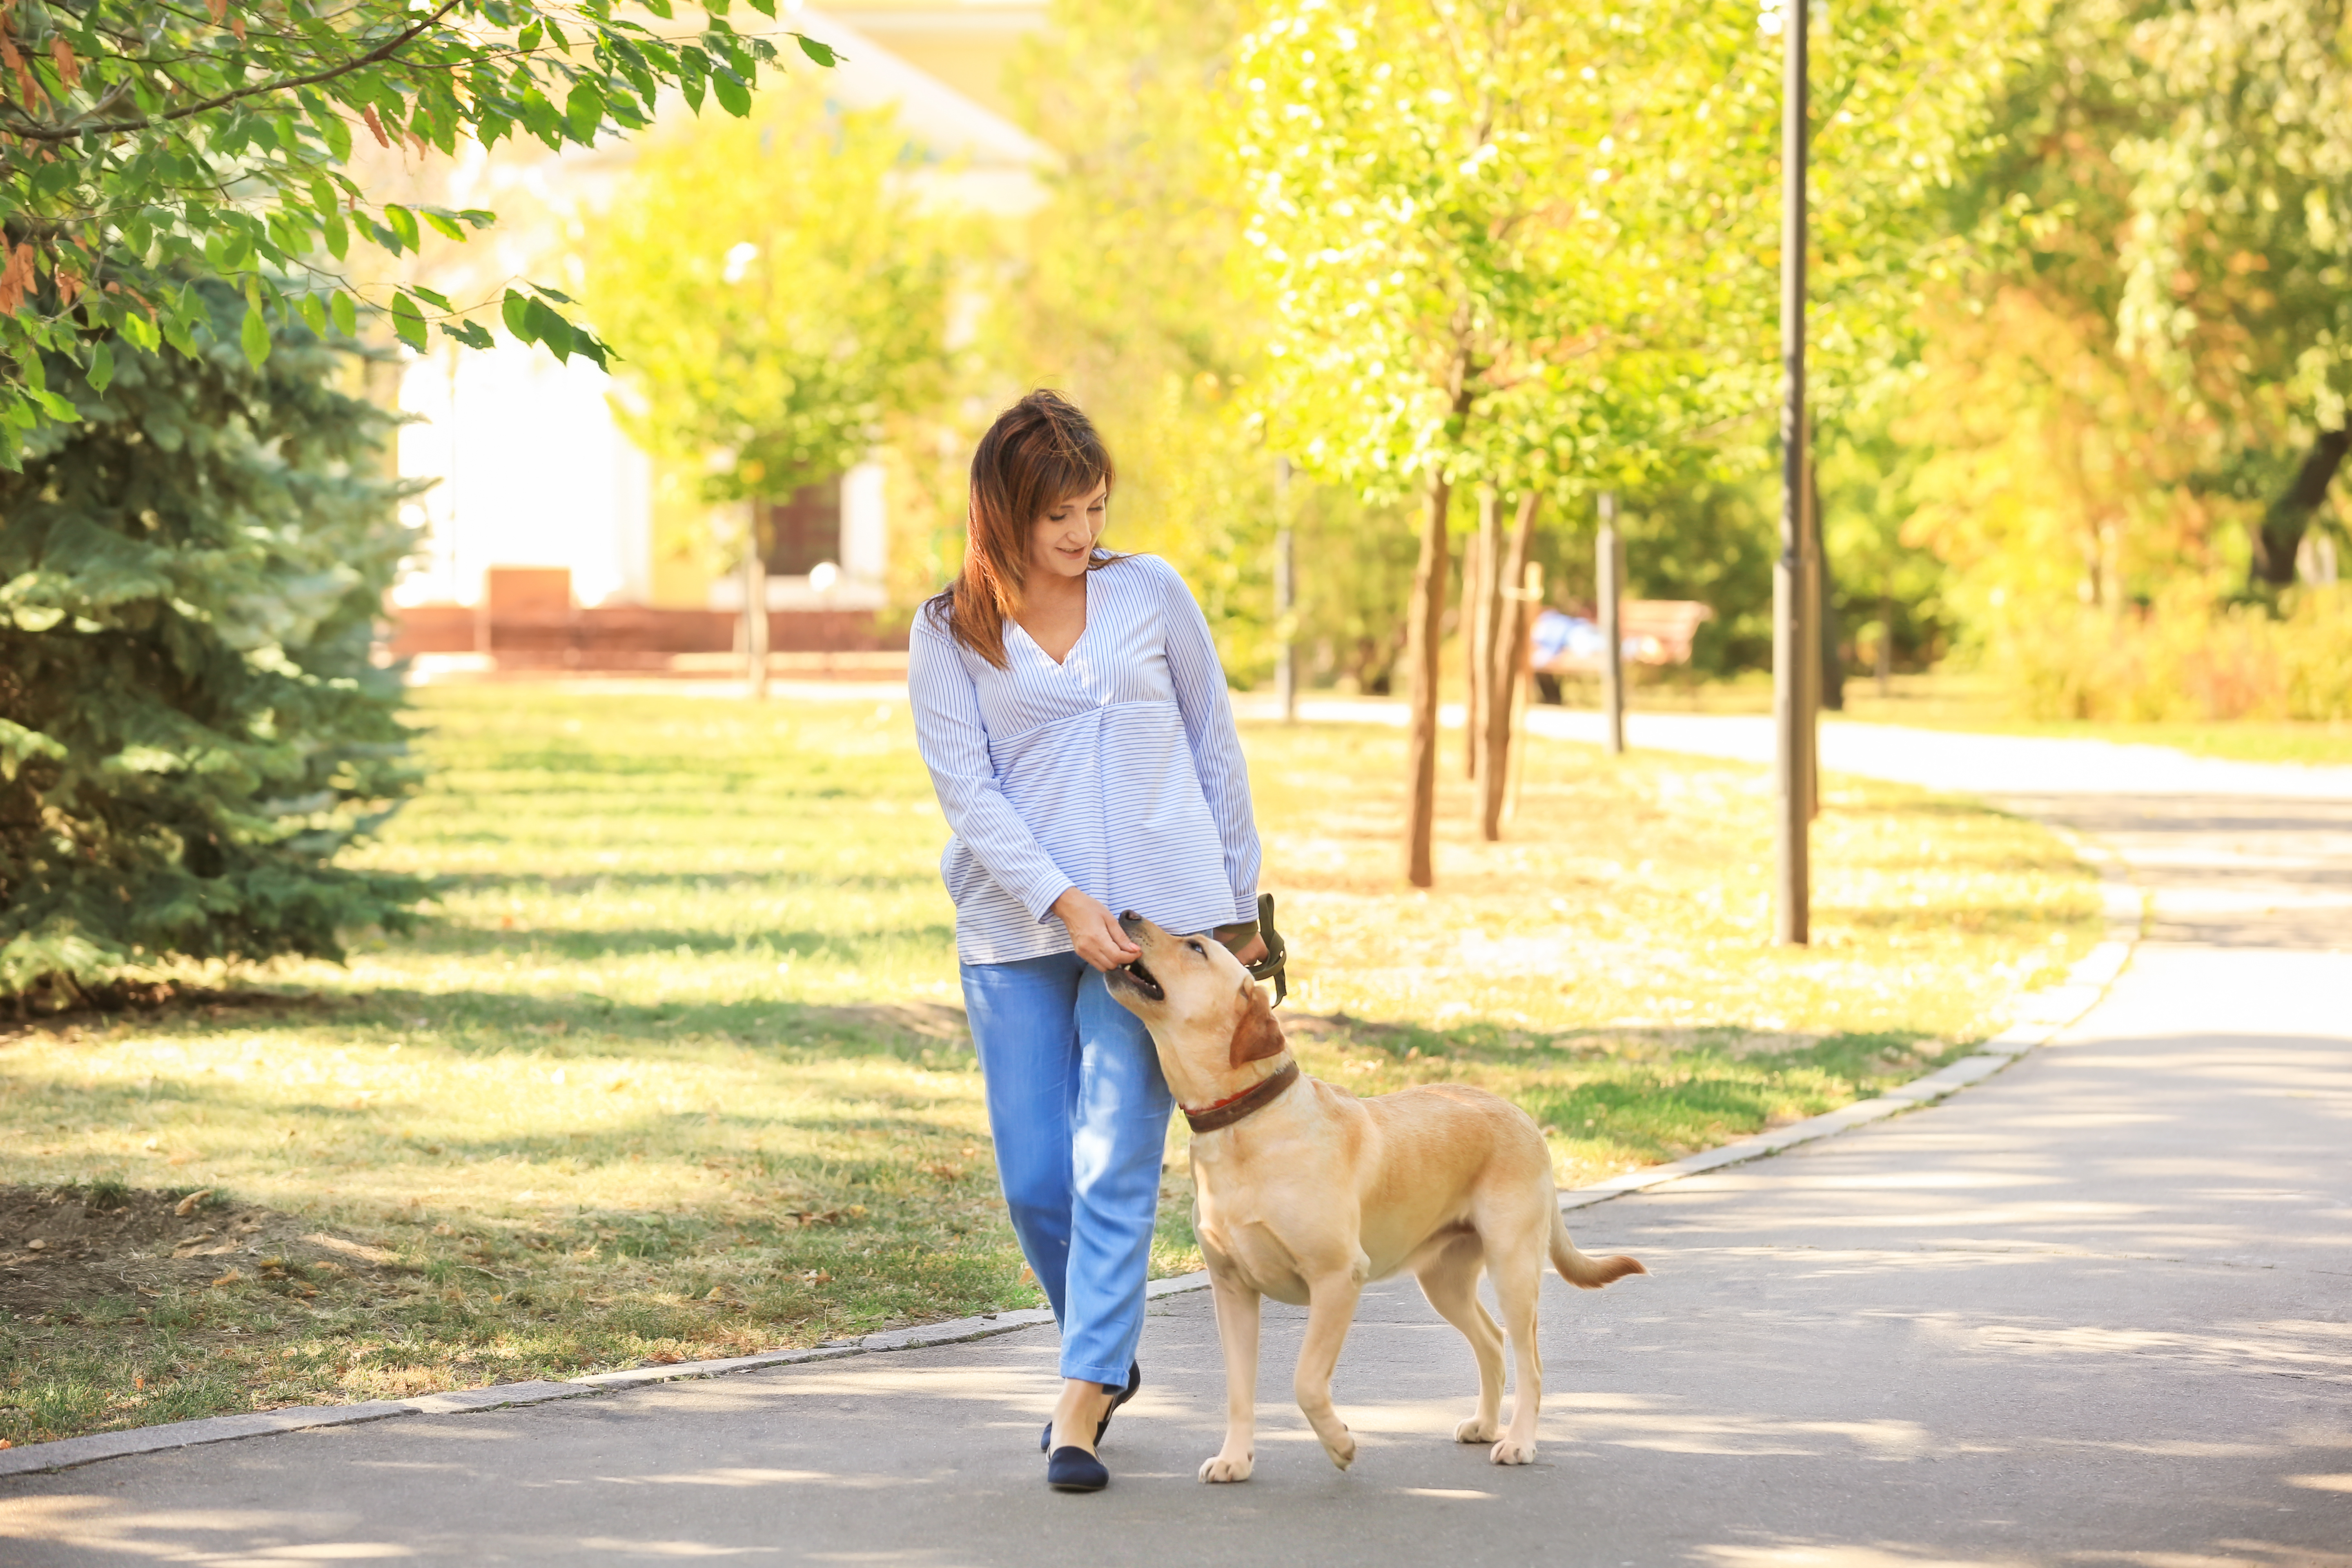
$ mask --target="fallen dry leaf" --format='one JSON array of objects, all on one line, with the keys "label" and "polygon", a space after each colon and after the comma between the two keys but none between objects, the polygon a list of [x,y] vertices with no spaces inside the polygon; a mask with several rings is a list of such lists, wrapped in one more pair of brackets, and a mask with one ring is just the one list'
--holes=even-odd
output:
[{"label": "fallen dry leaf", "polygon": [[187,1194],[174,1205],[173,1214],[179,1217],[188,1217],[207,1198],[213,1195],[214,1189],[207,1188]]},{"label": "fallen dry leaf", "polygon": [[233,1268],[210,1282],[212,1286],[217,1288],[239,1282],[242,1277],[238,1270]]},{"label": "fallen dry leaf", "polygon": [[315,1246],[373,1264],[385,1264],[394,1261],[394,1254],[383,1248],[321,1233],[310,1233],[299,1238]]},{"label": "fallen dry leaf", "polygon": [[680,1363],[685,1358],[679,1353],[668,1352],[659,1352],[650,1356],[648,1360],[656,1364],[669,1365]]}]

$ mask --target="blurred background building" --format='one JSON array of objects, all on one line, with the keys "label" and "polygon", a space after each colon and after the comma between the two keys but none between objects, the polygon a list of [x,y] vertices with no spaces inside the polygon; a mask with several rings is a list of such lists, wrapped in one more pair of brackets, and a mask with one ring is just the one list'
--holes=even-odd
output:
[{"label": "blurred background building", "polygon": [[[396,653],[452,662],[660,668],[725,658],[740,643],[741,579],[695,554],[658,549],[660,508],[698,505],[692,482],[662,484],[657,464],[629,439],[614,416],[616,384],[593,363],[501,338],[496,349],[468,352],[449,342],[404,360],[397,397],[411,420],[398,437],[401,475],[432,483],[410,506],[425,546],[394,596]],[[844,58],[825,78],[829,99],[850,110],[891,108],[917,153],[929,202],[1013,218],[1038,206],[1051,153],[1011,121],[1003,77],[1021,36],[1045,25],[1044,5],[966,0],[845,0],[822,11],[801,8],[792,25],[834,46]],[[766,507],[770,647],[784,654],[877,653],[904,647],[904,632],[876,614],[885,608],[892,491],[887,467],[877,458]],[[635,155],[633,140],[557,154],[520,135],[486,154],[471,143],[424,199],[499,205],[500,226],[474,245],[425,253],[415,277],[456,297],[487,297],[511,276],[559,281],[578,270],[576,214],[595,205]]]}]

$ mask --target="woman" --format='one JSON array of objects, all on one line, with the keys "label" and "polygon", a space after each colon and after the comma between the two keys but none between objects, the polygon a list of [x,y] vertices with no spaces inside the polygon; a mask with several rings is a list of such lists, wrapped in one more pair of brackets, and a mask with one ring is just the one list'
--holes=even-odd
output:
[{"label": "woman", "polygon": [[[1113,1410],[1136,1393],[1149,1258],[1171,1100],[1148,1031],[1107,990],[1101,975],[1139,957],[1113,913],[1131,909],[1176,931],[1199,931],[1254,919],[1260,858],[1244,765],[1206,620],[1175,571],[1160,560],[1100,548],[1114,466],[1093,425],[1066,398],[1039,390],[1006,410],[982,440],[971,465],[966,561],[959,579],[916,618],[908,676],[920,749],[952,833],[940,868],[957,911],[957,949],[1002,1180],[1015,1232],[1062,1330],[1062,1393],[1045,1438],[1050,1484],[1066,1490],[1098,1490],[1109,1479],[1094,1451]],[[1254,963],[1264,948],[1255,936],[1237,954]]]}]

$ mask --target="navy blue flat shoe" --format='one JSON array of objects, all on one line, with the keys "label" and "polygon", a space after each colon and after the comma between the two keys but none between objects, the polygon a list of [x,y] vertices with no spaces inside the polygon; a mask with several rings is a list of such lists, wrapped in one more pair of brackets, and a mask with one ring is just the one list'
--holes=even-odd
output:
[{"label": "navy blue flat shoe", "polygon": [[[1115,1394],[1111,1404],[1098,1426],[1096,1440],[1098,1447],[1110,1423],[1110,1418],[1118,1407],[1134,1397],[1139,1390],[1141,1384],[1139,1362],[1131,1363],[1129,1376],[1125,1387]],[[1040,1452],[1050,1453],[1054,1424],[1049,1419],[1041,1433]]]},{"label": "navy blue flat shoe", "polygon": [[1109,1478],[1108,1470],[1094,1454],[1072,1445],[1055,1450],[1048,1457],[1047,1481],[1056,1490],[1077,1492],[1098,1491],[1107,1487]]}]

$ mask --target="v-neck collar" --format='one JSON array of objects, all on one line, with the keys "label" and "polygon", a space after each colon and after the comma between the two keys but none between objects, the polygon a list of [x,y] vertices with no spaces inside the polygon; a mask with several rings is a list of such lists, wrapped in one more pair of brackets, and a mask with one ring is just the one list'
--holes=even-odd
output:
[{"label": "v-neck collar", "polygon": [[1095,625],[1090,583],[1087,586],[1086,620],[1079,634],[1060,659],[1055,659],[1015,617],[1009,623],[1051,667],[1067,672],[1071,661],[1092,632]]}]

